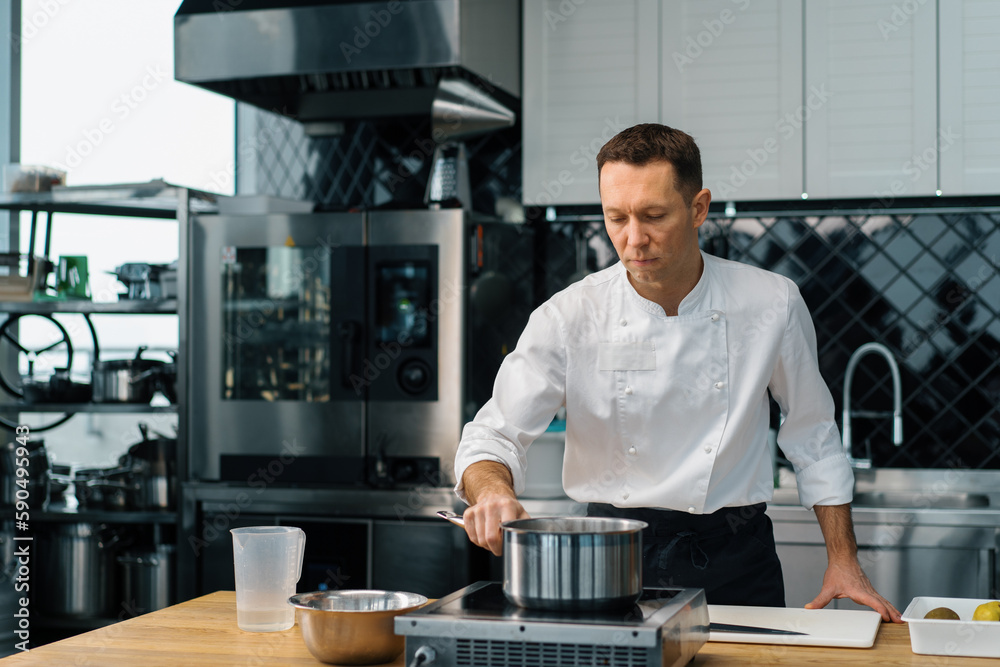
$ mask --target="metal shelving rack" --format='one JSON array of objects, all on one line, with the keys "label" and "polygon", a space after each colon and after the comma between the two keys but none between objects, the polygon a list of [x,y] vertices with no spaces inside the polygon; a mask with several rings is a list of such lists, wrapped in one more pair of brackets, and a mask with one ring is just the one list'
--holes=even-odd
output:
[{"label": "metal shelving rack", "polygon": [[176,405],[160,405],[125,403],[34,403],[12,402],[10,403],[0,403],[0,412],[47,413],[137,413],[173,413],[178,411]]},{"label": "metal shelving rack", "polygon": [[[150,413],[177,413],[179,425],[177,437],[177,483],[178,495],[187,466],[187,447],[186,436],[188,371],[186,366],[188,318],[187,292],[188,286],[186,270],[189,252],[189,222],[192,215],[217,213],[217,195],[158,181],[144,183],[101,186],[58,187],[46,193],[0,193],[0,210],[31,211],[31,247],[33,252],[41,213],[45,214],[46,257],[53,214],[60,213],[176,220],[179,227],[178,272],[178,298],[174,299],[98,303],[84,300],[49,300],[25,302],[0,302],[0,313],[17,315],[66,313],[81,314],[177,314],[179,328],[177,394],[176,404],[167,406],[99,403],[69,404],[31,404],[0,398],[0,413],[49,412]],[[43,523],[71,521],[151,525],[158,542],[162,526],[180,525],[181,504],[178,496],[175,510],[168,512],[122,512],[51,510],[39,514],[36,518]],[[121,619],[48,619],[52,628],[88,629]],[[175,591],[181,590],[175,580]]]},{"label": "metal shelving rack", "polygon": [[4,312],[12,314],[46,314],[67,313],[90,314],[176,314],[178,310],[178,299],[143,300],[108,302],[94,302],[82,299],[53,301],[13,302],[0,302],[0,307]]},{"label": "metal shelving rack", "polygon": [[[217,212],[217,195],[155,180],[143,183],[90,186],[54,187],[51,192],[33,193],[0,193],[0,210],[31,211],[31,251],[38,235],[39,213],[45,213],[45,254],[47,256],[53,213],[63,213],[176,220],[179,226],[178,299],[124,301],[100,303],[82,299],[0,302],[0,312],[17,315],[67,313],[88,314],[178,314],[180,335],[178,355],[181,360],[185,359],[186,303],[187,226],[191,215]],[[32,404],[0,400],[0,412],[178,412],[184,420],[183,407],[122,404]],[[178,404],[182,404],[183,389],[186,385],[186,375],[183,362],[178,365]]]}]

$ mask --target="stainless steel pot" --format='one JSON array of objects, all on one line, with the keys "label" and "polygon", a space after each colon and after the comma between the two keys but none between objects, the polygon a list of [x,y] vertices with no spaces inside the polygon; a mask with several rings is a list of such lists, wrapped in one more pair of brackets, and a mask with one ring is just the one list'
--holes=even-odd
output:
[{"label": "stainless steel pot", "polygon": [[159,386],[162,369],[166,362],[159,360],[143,359],[142,355],[146,348],[140,346],[134,359],[95,361],[92,374],[93,401],[101,403],[149,403]]},{"label": "stainless steel pot", "polygon": [[176,493],[176,439],[150,433],[144,424],[140,424],[143,440],[130,447],[127,453],[119,457],[119,466],[115,468],[77,470],[74,479],[75,494],[81,509],[92,509],[150,511],[172,510],[175,505]]},{"label": "stainless steel pot", "polygon": [[601,517],[559,517],[523,519],[503,523],[504,574],[503,589],[505,596],[513,603],[523,607],[565,611],[578,611],[628,607],[634,604],[642,592],[642,530],[648,525],[642,521]]},{"label": "stainless steel pot", "polygon": [[98,617],[109,616],[115,595],[112,565],[113,547],[118,541],[117,534],[103,526],[86,523],[52,523],[37,535],[39,572],[33,583],[37,582],[37,595],[32,595],[33,603],[44,613],[55,616]]},{"label": "stainless steel pot", "polygon": [[165,608],[173,603],[173,577],[175,557],[175,546],[161,543],[155,550],[130,550],[116,558],[122,571],[122,580],[124,603],[128,612],[133,615],[137,615]]},{"label": "stainless steel pot", "polygon": [[[642,593],[642,531],[648,524],[637,520],[600,517],[551,517],[509,521],[502,524],[504,573],[503,590],[506,597],[516,605],[528,608],[565,611],[584,611],[630,607]],[[464,519],[451,511],[438,511],[439,516],[464,527]]]},{"label": "stainless steel pot", "polygon": [[144,440],[130,447],[126,456],[121,459],[121,463],[132,470],[131,479],[134,485],[133,507],[138,510],[168,510],[173,508],[176,495],[176,454],[177,440],[150,431],[144,423],[140,423],[139,428]]},{"label": "stainless steel pot", "polygon": [[75,472],[73,481],[74,487],[74,493],[80,509],[102,509],[116,511],[120,511],[132,509],[133,500],[136,494],[132,477],[132,470],[128,468],[109,468],[81,469]]}]

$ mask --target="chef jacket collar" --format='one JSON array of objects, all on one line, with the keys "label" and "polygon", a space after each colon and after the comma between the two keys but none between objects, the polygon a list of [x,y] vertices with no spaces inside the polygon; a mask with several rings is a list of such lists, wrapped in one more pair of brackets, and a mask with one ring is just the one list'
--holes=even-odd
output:
[{"label": "chef jacket collar", "polygon": [[[678,315],[690,314],[698,311],[701,302],[708,291],[708,287],[710,267],[710,262],[706,260],[705,254],[702,250],[703,268],[702,273],[694,288],[684,297],[678,307]],[[654,316],[665,319],[667,316],[663,308],[658,304],[641,296],[635,289],[629,280],[626,267],[623,263],[619,262],[621,277],[624,283],[624,291],[641,309]]]}]

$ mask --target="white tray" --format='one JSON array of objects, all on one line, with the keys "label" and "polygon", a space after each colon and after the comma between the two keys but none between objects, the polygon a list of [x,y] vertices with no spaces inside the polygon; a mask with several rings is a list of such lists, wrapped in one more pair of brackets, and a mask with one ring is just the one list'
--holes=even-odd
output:
[{"label": "white tray", "polygon": [[[991,601],[987,599],[928,597],[915,597],[903,612],[902,619],[908,623],[912,649],[914,653],[930,655],[983,657],[1000,657],[1000,622],[990,621],[971,621],[972,615],[979,604]],[[948,607],[957,613],[961,620],[924,619],[926,612],[938,607]]]}]

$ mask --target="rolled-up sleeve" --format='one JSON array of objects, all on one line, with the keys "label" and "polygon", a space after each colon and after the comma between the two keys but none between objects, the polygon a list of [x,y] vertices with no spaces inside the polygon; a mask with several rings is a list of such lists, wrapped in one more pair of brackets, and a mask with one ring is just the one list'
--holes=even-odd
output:
[{"label": "rolled-up sleeve", "polygon": [[525,482],[526,453],[529,446],[549,425],[556,412],[565,402],[566,355],[564,322],[550,305],[544,303],[531,316],[515,348],[503,361],[496,377],[492,398],[481,408],[474,419],[465,426],[455,459],[456,495],[467,503],[462,477],[468,466],[478,461],[489,460],[500,462],[508,467],[512,475],[515,493],[523,493]]},{"label": "rolled-up sleeve", "polygon": [[797,287],[789,281],[789,288],[786,325],[769,388],[784,417],[778,436],[778,443],[783,453],[793,465],[797,479],[800,502],[809,510],[815,505],[837,505],[851,502],[853,495],[854,476],[843,450],[842,441],[834,417],[835,408],[832,396],[819,370],[815,330],[807,307]]}]

